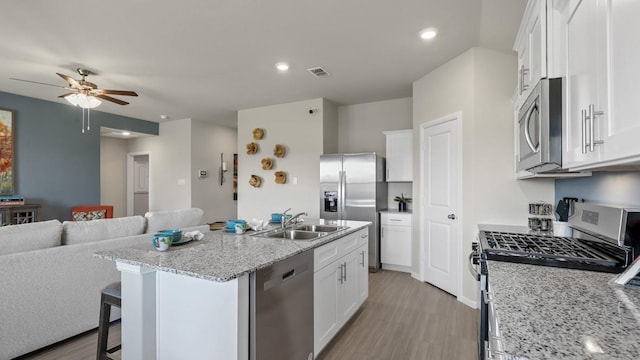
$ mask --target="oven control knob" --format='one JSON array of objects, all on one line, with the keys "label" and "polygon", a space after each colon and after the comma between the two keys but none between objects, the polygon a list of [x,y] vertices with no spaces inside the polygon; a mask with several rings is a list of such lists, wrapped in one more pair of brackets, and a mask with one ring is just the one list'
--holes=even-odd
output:
[{"label": "oven control knob", "polygon": [[456,218],[455,214],[450,214],[446,217],[448,217],[448,219],[455,220]]}]

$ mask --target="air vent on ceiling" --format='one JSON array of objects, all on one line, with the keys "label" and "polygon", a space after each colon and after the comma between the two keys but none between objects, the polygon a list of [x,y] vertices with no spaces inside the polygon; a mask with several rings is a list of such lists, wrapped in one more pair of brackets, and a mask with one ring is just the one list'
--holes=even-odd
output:
[{"label": "air vent on ceiling", "polygon": [[315,67],[307,69],[308,71],[317,77],[322,77],[327,76],[330,74],[323,69],[324,68],[318,67]]}]

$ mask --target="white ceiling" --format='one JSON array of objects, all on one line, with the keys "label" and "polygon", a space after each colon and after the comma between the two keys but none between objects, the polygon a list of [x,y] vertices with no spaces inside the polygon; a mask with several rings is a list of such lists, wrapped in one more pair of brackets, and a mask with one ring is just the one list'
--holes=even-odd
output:
[{"label": "white ceiling", "polygon": [[[97,73],[87,79],[104,89],[133,90],[139,93],[139,98],[118,97],[132,104],[123,106],[105,102],[96,110],[158,122],[163,113],[171,119],[191,118],[235,127],[236,110],[313,98],[323,97],[341,104],[355,104],[411,96],[412,82],[473,46],[482,46],[506,52],[511,50],[526,0],[194,0],[168,1],[138,0],[30,0],[0,2],[0,91],[63,103],[58,97],[65,89],[9,80],[15,78],[60,85],[66,84],[54,73],[58,72],[78,78],[75,68],[85,67]],[[438,36],[428,43],[419,39],[418,32],[428,27],[438,28]],[[305,69],[321,65],[331,76],[315,78]],[[284,60],[292,65],[288,74],[277,73],[274,64]]]}]

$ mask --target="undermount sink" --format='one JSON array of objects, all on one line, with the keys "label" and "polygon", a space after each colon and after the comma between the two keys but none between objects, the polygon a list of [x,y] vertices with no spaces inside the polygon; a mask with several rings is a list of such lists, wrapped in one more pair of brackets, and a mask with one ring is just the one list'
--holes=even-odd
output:
[{"label": "undermount sink", "polygon": [[256,237],[296,240],[312,240],[346,228],[345,226],[323,225],[314,225],[311,224],[307,225],[301,225],[291,228],[275,229],[253,235]]},{"label": "undermount sink", "polygon": [[308,231],[315,232],[323,232],[330,233],[347,228],[343,226],[327,225],[318,225],[309,224],[307,225],[296,226],[295,229],[298,230]]}]

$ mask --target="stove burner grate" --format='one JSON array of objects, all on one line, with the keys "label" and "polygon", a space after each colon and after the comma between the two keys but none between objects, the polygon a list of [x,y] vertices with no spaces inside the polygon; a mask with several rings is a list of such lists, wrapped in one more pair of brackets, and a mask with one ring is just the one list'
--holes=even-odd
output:
[{"label": "stove burner grate", "polygon": [[579,264],[581,268],[591,265],[598,267],[614,267],[620,263],[620,259],[608,255],[606,251],[599,251],[593,247],[582,244],[578,239],[545,235],[538,235],[500,232],[483,231],[483,251],[487,254],[489,259],[493,258],[505,261],[510,261],[510,257],[515,261],[544,265],[548,263],[553,266],[562,266],[571,267],[571,264]]}]

